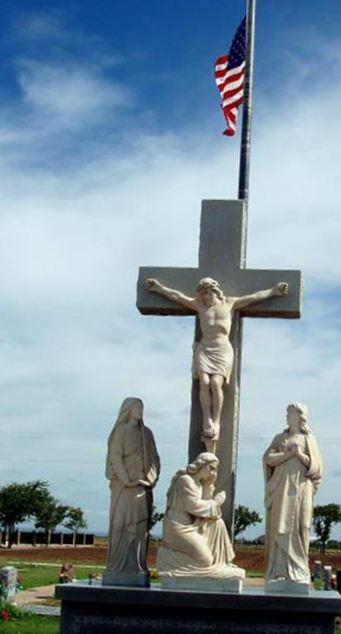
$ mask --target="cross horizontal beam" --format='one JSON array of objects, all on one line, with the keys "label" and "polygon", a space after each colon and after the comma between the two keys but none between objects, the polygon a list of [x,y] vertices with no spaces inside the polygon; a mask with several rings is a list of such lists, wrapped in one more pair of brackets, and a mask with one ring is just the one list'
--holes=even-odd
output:
[{"label": "cross horizontal beam", "polygon": [[[237,269],[229,272],[228,281],[217,279],[226,295],[235,296],[247,295],[253,292],[269,288],[281,281],[289,282],[289,294],[284,297],[274,297],[258,304],[254,304],[240,311],[241,316],[250,317],[256,317],[289,318],[296,319],[300,317],[301,275],[301,271],[291,270],[279,270]],[[195,297],[197,284],[202,277],[211,276],[211,271],[194,268],[166,267],[140,267],[137,291],[137,307],[142,314],[149,315],[194,315],[195,313],[157,294],[152,293],[145,288],[145,279],[149,277],[157,279],[166,286],[180,290],[186,294]]]}]

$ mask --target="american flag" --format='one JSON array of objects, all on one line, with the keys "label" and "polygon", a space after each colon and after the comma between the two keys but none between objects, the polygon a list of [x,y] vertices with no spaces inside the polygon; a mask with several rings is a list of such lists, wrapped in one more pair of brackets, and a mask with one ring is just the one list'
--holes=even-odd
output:
[{"label": "american flag", "polygon": [[238,107],[243,102],[244,90],[245,59],[246,55],[246,16],[239,26],[236,32],[228,55],[222,56],[217,59],[214,70],[216,83],[221,95],[221,105],[227,124],[227,128],[223,134],[232,137],[235,133],[238,114]]}]

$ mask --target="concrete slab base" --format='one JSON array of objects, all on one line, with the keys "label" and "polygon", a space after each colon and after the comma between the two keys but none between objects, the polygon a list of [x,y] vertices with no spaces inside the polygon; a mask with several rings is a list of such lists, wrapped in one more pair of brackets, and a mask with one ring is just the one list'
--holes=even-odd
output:
[{"label": "concrete slab base", "polygon": [[288,594],[301,595],[309,596],[310,592],[310,583],[304,583],[294,582],[286,580],[275,580],[273,581],[268,581],[265,586],[266,593],[274,594]]},{"label": "concrete slab base", "polygon": [[62,601],[61,634],[243,634],[334,634],[334,622],[341,609],[341,596],[335,592],[311,592],[310,596],[278,595],[266,595],[263,590],[244,590],[242,594],[234,594],[230,593],[177,591],[158,588],[104,587],[99,584],[90,586],[78,583],[57,585],[55,596]]},{"label": "concrete slab base", "polygon": [[241,593],[243,586],[242,580],[236,579],[219,579],[212,578],[184,577],[170,578],[164,577],[161,581],[161,585],[162,589],[179,590],[191,590],[195,592],[200,591],[216,592],[235,593]]}]

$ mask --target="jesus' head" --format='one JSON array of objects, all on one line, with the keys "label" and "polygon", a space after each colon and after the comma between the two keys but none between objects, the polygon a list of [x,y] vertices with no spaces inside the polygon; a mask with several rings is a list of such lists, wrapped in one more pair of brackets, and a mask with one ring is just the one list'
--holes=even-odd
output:
[{"label": "jesus' head", "polygon": [[200,280],[197,287],[197,293],[198,297],[205,305],[209,306],[214,304],[217,300],[222,301],[224,300],[224,295],[218,282],[210,277],[205,277]]}]

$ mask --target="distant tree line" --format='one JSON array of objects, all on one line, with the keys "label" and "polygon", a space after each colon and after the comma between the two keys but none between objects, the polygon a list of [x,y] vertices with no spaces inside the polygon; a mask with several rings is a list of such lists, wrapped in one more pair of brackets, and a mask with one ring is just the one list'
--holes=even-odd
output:
[{"label": "distant tree line", "polygon": [[252,510],[247,507],[242,505],[238,505],[235,509],[234,516],[234,538],[243,533],[247,528],[261,522],[262,518],[257,512]]},{"label": "distant tree line", "polygon": [[[73,544],[76,545],[78,531],[87,528],[87,524],[84,513],[81,508],[63,505],[50,492],[48,482],[37,480],[25,483],[12,483],[0,488],[0,525],[8,536],[8,548],[12,546],[17,524],[27,521],[32,521],[36,529],[42,529],[45,533],[45,540],[46,546],[50,544],[52,533],[59,524],[73,532]],[[329,541],[332,527],[341,522],[341,505],[331,503],[326,505],[322,505],[314,507],[313,526],[323,554]],[[262,521],[262,517],[256,512],[244,506],[240,505],[235,508],[234,525],[234,536],[236,537],[244,532],[249,527]],[[159,513],[153,506],[150,524],[150,528],[163,519],[163,513]]]},{"label": "distant tree line", "polygon": [[[256,524],[262,521],[262,517],[255,511],[250,510],[249,508],[241,505],[239,505],[235,508],[234,515],[234,537],[238,536],[245,531],[248,527]],[[164,513],[159,513],[153,504],[152,513],[150,521],[150,529],[154,528],[154,527],[158,522],[162,521],[164,517]]]},{"label": "distant tree line", "polygon": [[[341,505],[334,503],[329,503],[331,504],[315,506],[313,513],[313,527],[323,554],[325,553],[326,546],[330,540],[331,531],[333,526],[341,522]],[[235,508],[234,529],[234,536],[236,537],[245,531],[245,529],[262,521],[261,516],[255,511],[250,510],[249,508],[240,505]]]},{"label": "distant tree line", "polygon": [[50,544],[52,531],[60,524],[73,532],[73,544],[76,546],[77,532],[88,527],[82,508],[63,505],[51,493],[49,489],[49,483],[39,480],[25,483],[12,483],[0,488],[0,524],[8,536],[8,548],[12,547],[16,525],[25,521],[32,521],[36,529],[42,529],[45,533],[45,540],[46,546]]},{"label": "distant tree line", "polygon": [[[341,505],[334,503],[329,503],[331,504],[315,506],[313,513],[313,528],[318,540],[318,544],[321,551],[324,555],[327,546],[331,547],[332,542],[338,546],[338,541],[331,542],[330,538],[332,527],[341,522]],[[253,511],[246,507],[240,505],[235,509],[234,530],[234,536],[236,537],[242,533],[250,526],[261,522],[262,518],[256,511]],[[248,543],[260,543],[264,544],[265,538],[265,534],[259,538]]]},{"label": "distant tree line", "polygon": [[326,545],[329,542],[332,526],[341,522],[341,505],[330,503],[329,505],[317,506],[314,508],[313,519],[313,524],[315,533],[319,541],[323,555],[325,553]]}]

